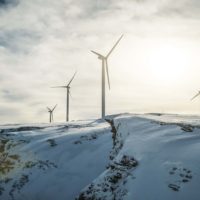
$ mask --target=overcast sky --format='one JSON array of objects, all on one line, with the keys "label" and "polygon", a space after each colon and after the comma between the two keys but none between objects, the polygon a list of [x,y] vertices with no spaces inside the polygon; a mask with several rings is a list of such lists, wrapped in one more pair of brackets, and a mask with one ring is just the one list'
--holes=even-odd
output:
[{"label": "overcast sky", "polygon": [[106,106],[107,114],[123,112],[162,112],[196,114],[200,113],[200,98],[191,103],[190,98],[200,90],[200,0],[194,0],[81,0],[61,0],[57,1],[49,0],[36,0],[32,1],[22,0],[0,0],[0,123],[33,122],[48,122],[48,114],[46,106],[52,107],[58,103],[54,117],[56,121],[65,121],[65,101],[66,91],[62,89],[52,89],[51,86],[66,84],[76,70],[77,74],[71,86],[70,113],[70,119],[99,118],[101,109],[101,69],[100,60],[89,51],[93,50],[106,54],[120,36],[125,35],[109,59],[109,66],[111,86],[111,90],[106,90],[107,99]]}]

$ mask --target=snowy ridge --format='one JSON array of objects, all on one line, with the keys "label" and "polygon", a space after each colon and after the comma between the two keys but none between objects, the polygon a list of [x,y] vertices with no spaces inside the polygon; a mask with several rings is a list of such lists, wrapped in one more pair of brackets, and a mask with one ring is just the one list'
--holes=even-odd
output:
[{"label": "snowy ridge", "polygon": [[[105,167],[108,162],[109,152],[112,145],[110,130],[110,126],[106,123],[100,120],[95,122],[75,123],[47,126],[42,129],[14,132],[4,131],[0,136],[0,148],[1,158],[5,157],[0,167],[0,198],[5,200],[14,199],[24,200],[29,199],[61,199],[74,199],[75,197],[84,186],[88,184],[105,169]],[[14,127],[9,127],[10,131]],[[98,156],[99,160],[96,159]]]},{"label": "snowy ridge", "polygon": [[[0,198],[7,200],[26,200],[30,199],[37,200],[48,199],[71,200],[75,199],[82,200],[131,200],[135,199],[142,200],[172,200],[189,200],[199,200],[200,193],[199,189],[200,179],[200,158],[199,154],[200,150],[200,121],[198,117],[153,114],[141,115],[124,114],[107,117],[107,121],[100,120],[94,121],[85,121],[50,125],[48,124],[29,125],[1,126],[0,141]],[[32,129],[29,127],[40,127]]]},{"label": "snowy ridge", "polygon": [[108,165],[106,170],[102,174],[83,190],[80,194],[76,199],[77,200],[82,200],[86,199],[91,200],[95,199],[110,200],[115,199],[115,200],[119,199],[123,199],[127,192],[125,188],[123,188],[124,182],[126,179],[130,174],[130,173],[137,165],[138,164],[134,157],[126,155],[122,155],[120,152],[123,147],[124,139],[122,133],[118,132],[120,126],[120,122],[116,127],[114,120],[112,119],[107,119],[106,121],[110,124],[112,128],[111,132],[112,132],[113,145],[112,149],[110,153],[110,161]]},{"label": "snowy ridge", "polygon": [[[180,117],[181,119],[174,119],[172,115],[161,118],[160,123],[158,118],[153,115],[124,115],[114,118],[115,127],[118,127],[117,134],[120,150],[108,167],[109,168],[83,190],[77,199],[82,200],[93,200],[97,199],[102,200],[128,200],[137,199],[141,200],[152,199],[162,199],[166,200],[171,199],[192,199],[196,200],[199,199],[200,193],[198,190],[198,186],[200,182],[200,171],[199,167],[200,161],[199,156],[200,144],[199,119],[192,120],[188,122],[184,117]],[[122,163],[124,156],[128,161],[134,163],[125,169]],[[193,128],[192,130],[184,129],[186,125]],[[115,167],[120,165],[121,168]]]}]

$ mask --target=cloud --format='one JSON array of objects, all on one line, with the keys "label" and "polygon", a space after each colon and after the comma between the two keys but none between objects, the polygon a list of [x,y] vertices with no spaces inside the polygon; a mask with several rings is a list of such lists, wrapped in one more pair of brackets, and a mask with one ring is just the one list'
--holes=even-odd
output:
[{"label": "cloud", "polygon": [[12,6],[16,6],[18,4],[18,0],[0,0],[0,9],[3,8],[4,8],[4,9],[9,7]]},{"label": "cloud", "polygon": [[9,30],[4,31],[0,31],[0,46],[5,48],[8,50],[12,53],[16,53],[18,54],[23,53],[25,54],[29,52],[31,48],[31,46],[36,45],[39,41],[40,38],[39,34],[30,31],[17,29],[18,30],[7,31]]},{"label": "cloud", "polygon": [[156,14],[159,16],[164,17],[168,17],[172,19],[172,18],[176,17],[181,18],[185,20],[190,19],[199,19],[200,15],[199,10],[200,6],[200,2],[197,0],[190,0],[192,1],[187,0],[177,1],[175,2],[171,0],[167,0],[163,6],[158,10]]},{"label": "cloud", "polygon": [[[124,87],[116,84],[123,80],[121,74],[117,75],[115,68],[126,65],[136,66],[136,56],[138,52],[134,48],[142,48],[139,43],[143,41],[162,38],[188,38],[192,40],[199,35],[200,31],[198,27],[200,2],[197,0],[184,0],[180,1],[164,0],[76,0],[62,0],[58,1],[46,0],[37,0],[33,1],[21,0],[0,0],[0,71],[0,96],[3,102],[0,103],[0,107],[8,108],[9,103],[18,102],[12,106],[17,109],[26,107],[25,108],[30,110],[28,116],[22,115],[20,120],[26,120],[33,121],[37,115],[38,121],[46,121],[45,113],[38,118],[37,113],[42,111],[48,105],[60,104],[57,110],[59,120],[62,120],[65,110],[65,92],[60,90],[54,90],[49,87],[66,83],[70,78],[76,69],[78,70],[77,79],[73,81],[72,89],[73,99],[70,101],[72,118],[79,118],[79,116],[98,116],[100,99],[101,68],[100,63],[90,52],[90,50],[96,50],[106,54],[118,37],[124,32],[125,36],[119,47],[109,61],[111,68],[111,85],[114,78],[116,79],[115,83],[119,89]],[[129,73],[128,77],[133,75],[124,67],[122,74]],[[123,99],[131,91],[123,91]],[[122,55],[126,63],[118,61]],[[126,84],[135,85],[135,83],[124,80]],[[111,102],[114,107],[118,106],[113,99]],[[148,41],[142,51],[148,48]],[[16,116],[10,116],[10,122]],[[131,55],[128,60],[126,56]],[[115,98],[118,94],[114,92]],[[132,96],[129,102],[132,102]],[[2,114],[1,119],[4,119]]]},{"label": "cloud", "polygon": [[30,96],[22,91],[17,91],[13,90],[11,91],[4,89],[1,91],[1,95],[2,97],[5,101],[16,102],[21,102],[21,103],[28,99]]},{"label": "cloud", "polygon": [[15,108],[6,107],[2,108],[1,106],[0,110],[0,114],[1,118],[6,116],[7,117],[11,117],[13,114],[13,116],[17,116],[20,112],[19,110]]}]

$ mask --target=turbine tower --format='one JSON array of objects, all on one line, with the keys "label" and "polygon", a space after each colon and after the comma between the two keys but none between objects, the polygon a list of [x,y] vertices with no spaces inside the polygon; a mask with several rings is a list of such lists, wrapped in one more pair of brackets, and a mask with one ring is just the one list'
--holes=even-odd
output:
[{"label": "turbine tower", "polygon": [[53,112],[55,109],[57,105],[58,104],[56,104],[53,109],[50,109],[48,106],[47,109],[50,115],[49,120],[50,124],[53,120]]},{"label": "turbine tower", "polygon": [[192,101],[193,100],[200,95],[200,91],[190,100]]},{"label": "turbine tower", "polygon": [[93,53],[97,55],[98,57],[98,59],[100,59],[102,63],[102,118],[106,117],[105,116],[105,71],[106,71],[108,83],[109,88],[110,90],[110,81],[109,77],[108,64],[108,59],[111,54],[122,38],[123,36],[122,34],[121,37],[120,37],[112,48],[106,56],[104,56],[101,54],[94,51],[90,51]]},{"label": "turbine tower", "polygon": [[75,72],[73,76],[70,80],[67,85],[63,86],[59,86],[53,87],[51,88],[65,88],[67,93],[66,94],[66,121],[69,121],[69,101],[70,89],[70,85],[74,78],[77,72]]}]

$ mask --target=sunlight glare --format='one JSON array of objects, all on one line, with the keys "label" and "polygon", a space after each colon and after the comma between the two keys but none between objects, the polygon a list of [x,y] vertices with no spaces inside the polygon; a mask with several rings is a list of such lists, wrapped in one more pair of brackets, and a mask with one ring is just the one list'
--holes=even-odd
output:
[{"label": "sunlight glare", "polygon": [[147,56],[146,63],[148,70],[151,75],[155,80],[163,82],[165,84],[172,84],[176,83],[182,79],[184,75],[186,75],[187,60],[187,56],[183,49],[180,48],[176,46],[166,45],[160,45],[159,47],[155,47],[149,52]]}]

